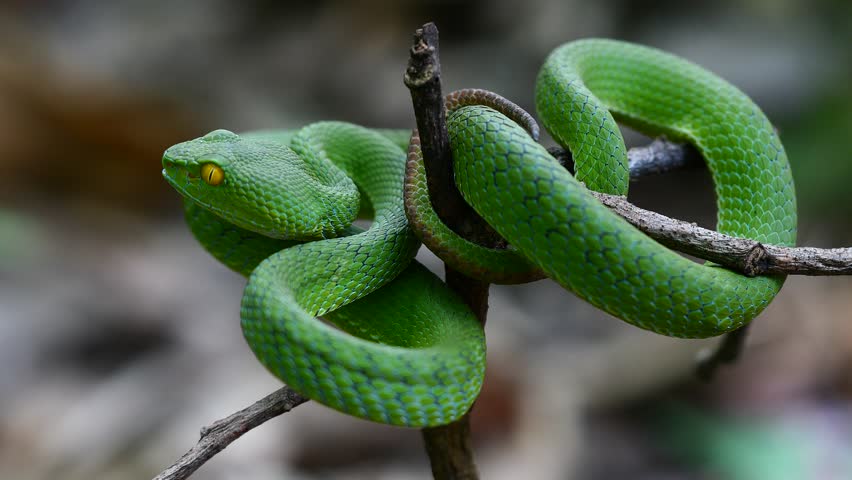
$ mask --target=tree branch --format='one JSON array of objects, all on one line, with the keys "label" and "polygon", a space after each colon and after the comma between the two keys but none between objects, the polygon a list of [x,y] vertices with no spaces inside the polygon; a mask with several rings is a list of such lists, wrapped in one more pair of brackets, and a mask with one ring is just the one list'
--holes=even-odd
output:
[{"label": "tree branch", "polygon": [[[637,180],[642,177],[671,172],[672,171],[705,167],[705,163],[699,151],[690,145],[671,142],[663,138],[656,138],[648,146],[630,148],[627,153],[628,158],[630,179]],[[567,169],[574,174],[574,164],[571,152],[560,147],[552,147],[547,150],[552,155]]]},{"label": "tree branch", "polygon": [[825,249],[810,247],[791,247],[767,245],[751,240],[735,237],[700,227],[692,223],[673,219],[652,211],[642,209],[628,202],[627,198],[590,191],[601,202],[639,229],[662,244],[672,249],[714,262],[749,276],[766,275],[808,275],[815,276],[838,275],[852,275],[852,248],[839,248]]},{"label": "tree branch", "polygon": [[182,480],[187,478],[211,458],[248,431],[277,416],[287,412],[309,400],[286,386],[259,400],[248,407],[210,425],[202,428],[198,443],[171,466],[156,476],[153,480]]},{"label": "tree branch", "polygon": [[410,92],[425,165],[429,196],[436,214],[448,227],[463,237],[484,245],[497,245],[503,240],[482,217],[470,206],[466,203],[455,185],[451,153],[446,125],[446,115],[441,83],[441,69],[439,55],[439,37],[437,27],[432,23],[428,23],[415,31],[413,44],[410,50],[409,62],[404,75],[404,82]]},{"label": "tree branch", "polygon": [[705,382],[711,381],[720,367],[724,364],[730,364],[736,362],[739,358],[745,346],[745,342],[752,324],[751,322],[738,329],[728,333],[723,338],[719,345],[707,355],[698,359],[695,371],[696,376],[701,380]]},{"label": "tree branch", "polygon": [[[815,276],[852,275],[852,248],[839,248],[789,247],[763,244],[752,240],[734,237],[711,230],[699,227],[692,223],[676,220],[654,212],[642,209],[630,203],[623,197],[603,194],[591,191],[601,202],[648,235],[669,248],[720,264],[749,276],[768,275],[804,275]],[[704,163],[699,152],[691,146],[671,142],[664,139],[655,139],[650,145],[629,149],[628,156],[631,181],[654,174],[702,166]],[[563,166],[573,173],[573,160],[569,151],[556,147],[548,150]]]},{"label": "tree branch", "polygon": [[[416,31],[404,80],[410,91],[425,164],[429,194],[433,207],[441,220],[450,228],[464,237],[486,246],[497,247],[503,241],[484,220],[465,202],[455,185],[452,166],[452,157],[446,125],[446,116],[440,76],[439,45],[438,31],[434,23],[428,23]],[[477,479],[478,475],[474,461],[470,441],[469,413],[449,425],[422,429],[422,435],[435,479]],[[445,265],[446,283],[473,311],[484,326],[486,320],[489,284],[469,278]]]}]

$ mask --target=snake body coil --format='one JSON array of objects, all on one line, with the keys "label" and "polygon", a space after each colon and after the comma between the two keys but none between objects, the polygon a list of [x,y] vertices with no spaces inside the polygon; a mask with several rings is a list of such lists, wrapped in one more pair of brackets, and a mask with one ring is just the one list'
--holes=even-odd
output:
[{"label": "snake body coil", "polygon": [[[478,393],[484,372],[485,336],[472,314],[439,280],[411,260],[419,244],[406,219],[406,212],[418,235],[456,269],[509,283],[545,274],[607,312],[643,328],[671,336],[704,338],[743,326],[767,306],[784,282],[780,277],[747,278],[717,266],[696,264],[662,247],[596,201],[586,189],[625,196],[628,183],[626,152],[615,118],[644,132],[691,142],[703,153],[716,184],[720,232],[774,244],[795,244],[796,210],[792,178],[782,145],[765,115],[739,90],[696,65],[654,49],[608,40],[586,40],[564,45],[549,55],[535,86],[538,111],[551,135],[574,153],[576,178],[563,169],[521,126],[488,105],[454,104],[448,118],[456,184],[464,197],[510,244],[509,250],[488,250],[465,242],[438,222],[427,196],[421,158],[413,147],[406,164],[401,131],[372,131],[342,123],[322,122],[296,132],[270,132],[239,136],[221,130],[171,148],[164,154],[164,176],[185,197],[188,223],[202,244],[229,267],[250,276],[241,308],[243,331],[254,353],[275,375],[312,399],[354,415],[382,422],[412,426],[437,425],[455,420],[469,408]],[[358,211],[374,211],[374,223],[364,232],[349,226]],[[403,206],[403,174],[407,168],[405,212]],[[338,328],[315,320],[320,315]]]}]

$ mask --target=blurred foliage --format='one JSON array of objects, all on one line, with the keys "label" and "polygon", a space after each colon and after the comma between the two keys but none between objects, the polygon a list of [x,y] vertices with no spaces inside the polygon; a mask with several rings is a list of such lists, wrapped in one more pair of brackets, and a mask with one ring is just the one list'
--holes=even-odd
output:
[{"label": "blurred foliage", "polygon": [[852,440],[844,430],[845,425],[834,425],[830,412],[817,414],[823,417],[804,416],[792,421],[752,412],[731,416],[701,410],[682,404],[672,404],[658,411],[664,428],[658,430],[661,442],[684,462],[712,474],[714,478],[730,480],[755,480],[759,479],[786,480],[818,479],[825,480],[852,478]]}]

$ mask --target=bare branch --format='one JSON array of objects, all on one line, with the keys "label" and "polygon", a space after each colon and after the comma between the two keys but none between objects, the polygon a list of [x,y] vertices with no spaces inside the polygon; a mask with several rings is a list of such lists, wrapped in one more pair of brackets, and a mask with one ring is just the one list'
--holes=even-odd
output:
[{"label": "bare branch", "polygon": [[[429,196],[437,214],[447,226],[466,238],[493,248],[501,244],[502,240],[484,220],[466,203],[455,186],[440,76],[441,72],[439,57],[438,31],[434,23],[428,23],[415,32],[409,63],[405,75],[405,83],[410,92],[419,133],[426,171]],[[460,419],[448,425],[422,429],[422,435],[435,479],[477,479],[478,475],[474,461],[470,440],[469,412]],[[475,313],[484,326],[486,319],[489,284],[469,278],[445,265],[447,285],[458,294]]]},{"label": "bare branch", "polygon": [[466,203],[455,185],[452,164],[452,156],[446,124],[446,115],[441,83],[441,69],[439,55],[439,37],[437,27],[431,22],[416,30],[408,64],[404,77],[404,81],[410,92],[423,154],[430,200],[437,215],[448,227],[460,235],[482,245],[496,245],[502,240],[485,220],[481,217]]},{"label": "bare branch", "polygon": [[852,275],[852,248],[839,248],[825,249],[810,247],[788,247],[762,244],[752,240],[734,237],[700,227],[692,223],[672,219],[658,213],[642,209],[631,204],[624,197],[590,192],[604,204],[639,229],[662,244],[675,250],[717,263],[750,276],[765,275]]},{"label": "bare branch", "polygon": [[186,479],[211,458],[248,431],[275,417],[287,412],[309,400],[286,386],[285,386],[244,409],[201,429],[201,436],[197,444],[185,454],[174,464],[154,478],[154,480],[179,480]]},{"label": "bare branch", "polygon": [[[630,179],[637,180],[642,177],[680,170],[703,167],[705,163],[697,149],[687,144],[675,143],[662,138],[656,138],[649,145],[629,149],[627,153],[629,165]],[[573,173],[574,165],[572,154],[567,150],[560,147],[553,147],[548,149],[549,153],[555,157],[563,166]]]},{"label": "bare branch", "polygon": [[422,435],[429,458],[434,479],[475,480],[479,477],[473,458],[473,453],[470,441],[470,424],[468,414],[459,420],[446,426],[426,428],[422,429]]},{"label": "bare branch", "polygon": [[[826,249],[810,247],[788,247],[762,244],[751,240],[734,237],[699,227],[694,224],[673,219],[632,205],[624,197],[614,196],[591,192],[603,203],[648,235],[669,248],[720,264],[749,276],[766,275],[800,275],[823,276],[852,274],[852,248],[838,248]],[[698,167],[705,165],[699,152],[690,145],[674,143],[664,139],[655,139],[650,145],[629,149],[628,154],[631,181],[653,174]],[[556,147],[548,150],[564,166],[573,173],[573,160],[569,151]]]},{"label": "bare branch", "polygon": [[705,166],[705,162],[697,149],[687,144],[674,143],[662,138],[656,138],[648,146],[635,147],[628,150],[628,157],[630,176],[632,181],[644,176],[653,175],[691,168],[700,168]]},{"label": "bare branch", "polygon": [[695,371],[698,378],[705,382],[711,381],[719,368],[724,364],[732,364],[738,360],[745,346],[745,342],[752,323],[748,323],[738,329],[726,334],[718,346],[706,356],[698,360]]}]

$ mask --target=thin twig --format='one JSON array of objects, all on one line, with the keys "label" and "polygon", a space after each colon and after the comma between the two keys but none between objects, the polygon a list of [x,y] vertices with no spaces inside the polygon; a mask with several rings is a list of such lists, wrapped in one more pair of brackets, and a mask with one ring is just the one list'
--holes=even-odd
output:
[{"label": "thin twig", "polygon": [[199,440],[196,445],[185,454],[175,463],[154,478],[154,480],[182,480],[187,478],[211,458],[248,431],[277,416],[278,416],[309,400],[286,386],[256,402],[250,406],[212,424],[202,428]]},{"label": "thin twig", "polygon": [[706,356],[698,359],[695,371],[696,376],[701,380],[705,382],[711,381],[720,367],[725,364],[732,364],[738,360],[745,346],[745,342],[752,324],[754,323],[748,323],[738,329],[728,333],[723,337],[719,345]]}]

